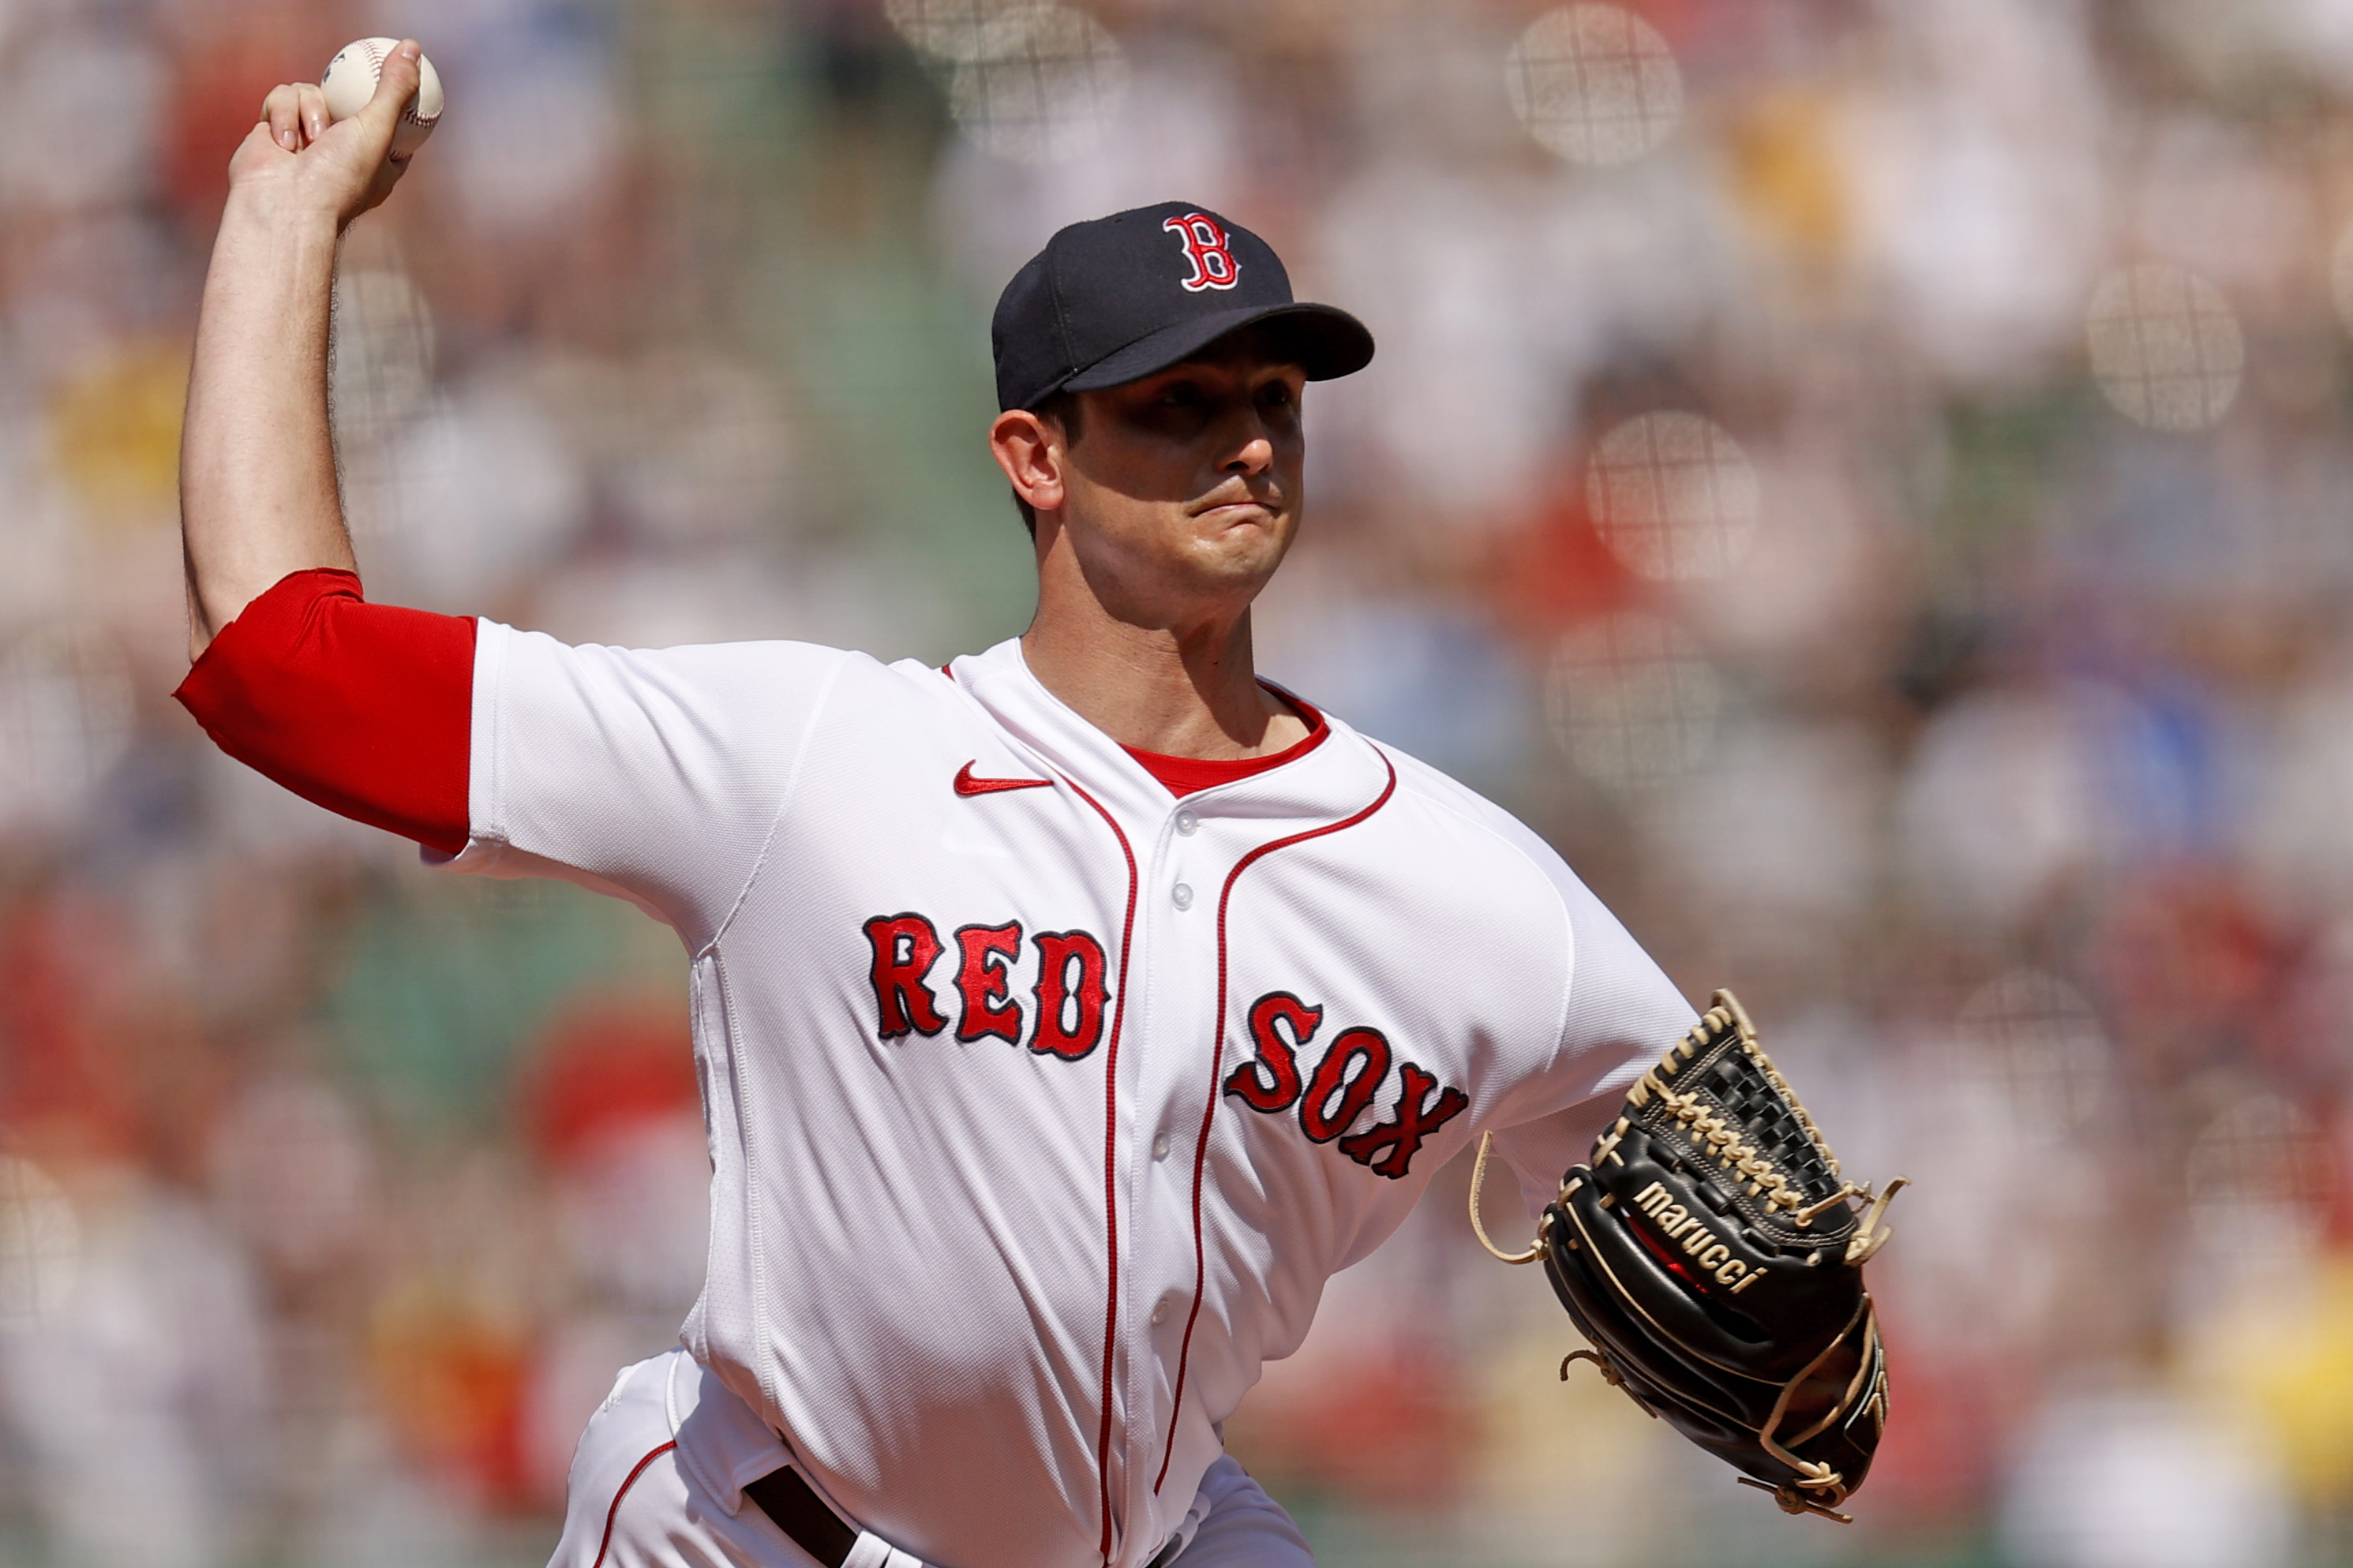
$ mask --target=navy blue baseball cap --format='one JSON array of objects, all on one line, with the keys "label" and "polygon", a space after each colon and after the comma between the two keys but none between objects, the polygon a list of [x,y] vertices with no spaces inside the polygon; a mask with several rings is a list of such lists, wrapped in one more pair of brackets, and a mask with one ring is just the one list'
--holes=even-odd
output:
[{"label": "navy blue baseball cap", "polygon": [[1167,202],[1063,227],[1008,282],[993,314],[992,342],[1000,409],[1032,408],[1058,391],[1083,392],[1124,384],[1180,363],[1230,331],[1261,323],[1275,332],[1312,381],[1344,376],[1366,366],[1375,353],[1371,334],[1356,318],[1333,306],[1295,301],[1283,263],[1260,237],[1195,204]]}]

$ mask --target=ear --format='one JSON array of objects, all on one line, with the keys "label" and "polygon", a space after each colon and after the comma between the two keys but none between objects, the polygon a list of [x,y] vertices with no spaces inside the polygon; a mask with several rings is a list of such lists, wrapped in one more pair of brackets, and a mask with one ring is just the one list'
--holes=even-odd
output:
[{"label": "ear", "polygon": [[1014,489],[1037,512],[1057,511],[1064,503],[1064,447],[1060,430],[1029,411],[1015,409],[1001,413],[990,427],[989,437],[992,454]]}]

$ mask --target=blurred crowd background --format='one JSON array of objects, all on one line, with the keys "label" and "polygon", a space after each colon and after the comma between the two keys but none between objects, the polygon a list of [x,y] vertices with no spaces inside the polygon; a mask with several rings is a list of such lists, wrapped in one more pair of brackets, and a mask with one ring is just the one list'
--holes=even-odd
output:
[{"label": "blurred crowd background", "polygon": [[1258,619],[1263,667],[1347,719],[1491,792],[1555,841],[1694,998],[1735,984],[1856,1176],[1915,1178],[1874,1273],[1894,1352],[1894,1425],[1853,1528],[1784,1518],[1561,1354],[1577,1342],[1539,1277],[1494,1266],[1468,1237],[1460,1163],[1386,1252],[1335,1282],[1307,1348],[1270,1373],[1227,1435],[1339,1568],[1413,1563],[2276,1568],[2353,1560],[2353,0],[0,0],[0,1563],[100,1568],[506,1568],[544,1559],[573,1439],[621,1363],[667,1346],[701,1275],[703,1162],[675,946],[664,930],[570,888],[453,879],[224,762],[168,696],[185,668],[174,470],[191,321],[231,152],[267,91],[370,32],[419,37],[451,105],[397,194],[343,249],[332,387],[346,500],[372,595],[629,645],[781,635],[936,659],[1018,631],[1029,610],[1026,542],[986,449],[988,310],[1004,279],[1060,223],[1168,196],[1216,206],[1274,241],[1303,292],[1358,311],[1381,342],[1367,373],[1313,392],[1309,528]]}]

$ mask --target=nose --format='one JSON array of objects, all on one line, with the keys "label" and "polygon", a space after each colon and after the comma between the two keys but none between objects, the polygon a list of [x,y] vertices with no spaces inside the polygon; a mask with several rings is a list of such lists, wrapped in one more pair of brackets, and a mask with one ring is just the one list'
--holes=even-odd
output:
[{"label": "nose", "polygon": [[1245,476],[1266,472],[1271,466],[1273,455],[1271,438],[1261,419],[1253,413],[1243,431],[1241,444],[1223,465],[1227,472]]}]

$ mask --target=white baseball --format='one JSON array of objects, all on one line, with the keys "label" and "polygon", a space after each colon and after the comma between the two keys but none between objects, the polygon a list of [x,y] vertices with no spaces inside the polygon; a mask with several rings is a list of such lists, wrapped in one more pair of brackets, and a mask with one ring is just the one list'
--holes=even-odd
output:
[{"label": "white baseball", "polygon": [[[330,117],[341,121],[358,113],[374,96],[383,65],[400,42],[390,37],[370,37],[353,42],[338,51],[322,73],[320,84]],[[442,112],[445,99],[439,79],[429,59],[419,55],[420,84],[400,118],[390,148],[392,157],[407,157],[427,138]]]}]

